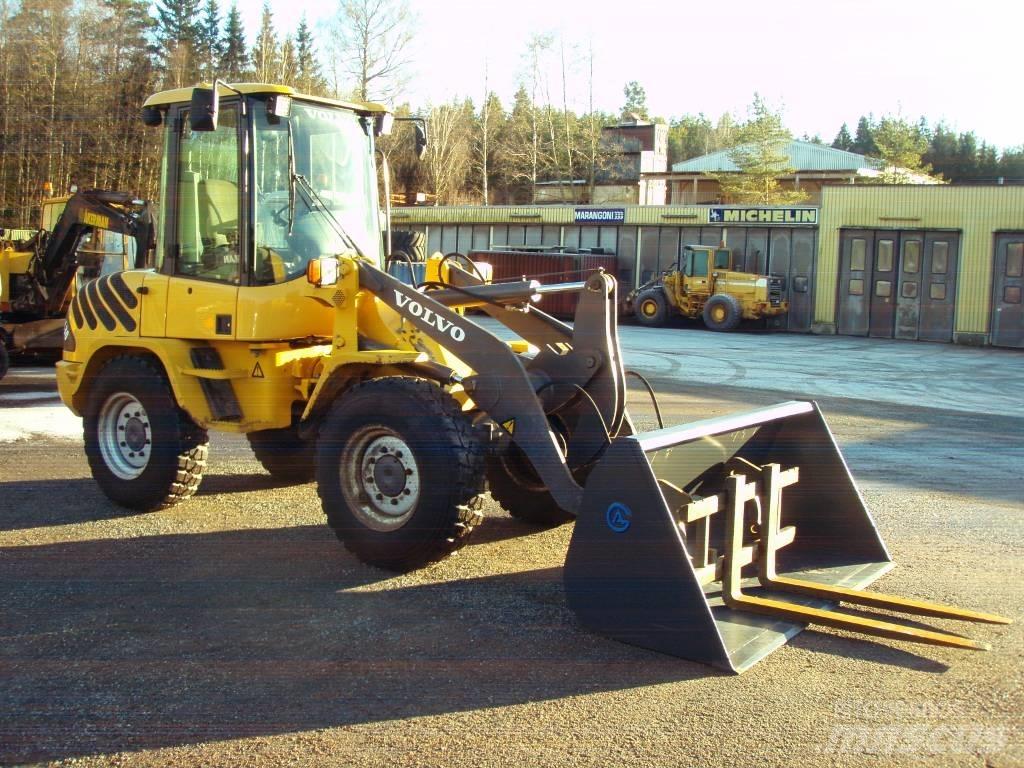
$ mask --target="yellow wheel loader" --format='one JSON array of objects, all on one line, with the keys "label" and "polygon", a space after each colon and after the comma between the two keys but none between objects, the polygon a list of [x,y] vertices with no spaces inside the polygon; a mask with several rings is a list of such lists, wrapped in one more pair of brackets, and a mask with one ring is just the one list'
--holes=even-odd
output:
[{"label": "yellow wheel loader", "polygon": [[728,249],[697,245],[686,245],[673,268],[631,292],[626,301],[627,312],[630,308],[640,324],[655,327],[663,326],[674,313],[692,319],[702,318],[705,326],[712,330],[727,331],[735,329],[742,320],[757,320],[784,314],[788,311],[788,302],[783,299],[784,278],[779,275],[761,275],[736,271],[731,268],[731,253]]},{"label": "yellow wheel loader", "polygon": [[[567,600],[584,625],[627,642],[740,672],[811,622],[879,635],[972,648],[983,646],[960,636],[832,611],[838,601],[986,622],[1001,618],[862,591],[892,563],[816,405],[803,402],[638,434],[627,412],[625,377],[617,334],[615,281],[601,272],[580,283],[545,286],[526,280],[490,284],[465,260],[429,257],[420,283],[404,284],[384,270],[386,218],[378,208],[375,141],[392,123],[384,107],[304,96],[280,85],[213,85],[155,94],[143,106],[144,123],[162,128],[165,154],[155,266],[103,277],[73,299],[58,377],[61,399],[84,420],[85,450],[95,479],[109,499],[133,509],[152,510],[181,501],[196,490],[206,465],[208,429],[247,434],[267,470],[287,481],[314,478],[327,522],[346,547],[363,562],[397,571],[419,567],[457,550],[481,521],[481,496],[487,489],[516,515],[549,526],[576,519],[564,572]],[[580,294],[572,327],[535,309],[544,293]],[[460,311],[478,307],[522,339],[508,344]]]}]

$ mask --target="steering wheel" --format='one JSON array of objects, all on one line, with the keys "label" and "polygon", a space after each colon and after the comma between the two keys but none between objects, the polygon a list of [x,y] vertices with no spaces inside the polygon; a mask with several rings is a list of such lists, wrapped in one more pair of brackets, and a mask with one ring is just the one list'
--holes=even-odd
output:
[{"label": "steering wheel", "polygon": [[275,224],[283,228],[288,226],[289,222],[286,215],[291,206],[287,204],[275,210],[271,210],[271,217]]}]

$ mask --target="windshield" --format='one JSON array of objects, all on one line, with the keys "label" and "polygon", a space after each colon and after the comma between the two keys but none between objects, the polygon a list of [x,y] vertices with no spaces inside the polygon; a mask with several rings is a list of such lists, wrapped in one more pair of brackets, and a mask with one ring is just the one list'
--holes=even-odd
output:
[{"label": "windshield", "polygon": [[[380,264],[380,238],[371,140],[365,121],[354,113],[329,107],[292,102],[290,115],[272,125],[263,102],[254,106],[256,208],[255,212],[256,280],[261,283],[281,282],[304,275],[310,258],[354,252],[345,242],[349,237],[363,255]],[[298,178],[292,178],[291,167]]]}]

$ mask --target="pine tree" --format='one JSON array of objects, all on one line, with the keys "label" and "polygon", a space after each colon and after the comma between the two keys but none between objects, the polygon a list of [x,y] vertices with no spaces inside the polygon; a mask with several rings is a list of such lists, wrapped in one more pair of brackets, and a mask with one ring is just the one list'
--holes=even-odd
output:
[{"label": "pine tree", "polygon": [[958,145],[955,158],[956,180],[968,179],[977,177],[978,145],[977,138],[973,132],[968,132],[959,134]]},{"label": "pine tree", "polygon": [[305,15],[303,15],[298,26],[295,37],[296,77],[296,85],[300,91],[316,95],[320,94],[325,90],[326,85],[317,60],[315,54],[313,37],[307,23]]},{"label": "pine tree", "polygon": [[198,16],[199,18],[199,0],[157,0],[155,8],[157,12],[156,37],[161,47],[161,62],[166,74],[167,84],[179,87],[195,80],[197,76],[196,56],[200,48]]},{"label": "pine tree", "polygon": [[265,0],[261,17],[261,27],[251,53],[251,59],[256,81],[268,83],[272,82],[279,76],[280,54],[269,1]]},{"label": "pine tree", "polygon": [[855,153],[877,157],[878,153],[878,148],[873,137],[873,131],[872,120],[868,117],[862,116],[859,120],[857,126],[851,149]]},{"label": "pine tree", "polygon": [[224,54],[220,30],[221,21],[219,8],[217,0],[206,0],[198,27],[198,49],[197,53],[199,74],[207,81],[211,81],[218,76],[218,67]]},{"label": "pine tree", "polygon": [[853,145],[853,140],[849,132],[847,124],[844,122],[832,143],[830,147],[837,149],[847,151],[852,151]]},{"label": "pine tree", "polygon": [[195,47],[198,37],[198,27],[196,20],[199,14],[199,0],[157,0],[156,5],[157,17],[157,39],[165,46],[187,43]]},{"label": "pine tree", "polygon": [[244,79],[248,71],[246,49],[245,34],[240,14],[237,5],[233,2],[227,18],[223,40],[223,52],[219,64],[220,75],[230,81],[236,81]]},{"label": "pine tree", "polygon": [[625,85],[623,90],[626,100],[622,110],[622,117],[625,119],[635,115],[644,120],[648,120],[648,110],[646,102],[646,93],[644,88],[636,81],[630,81]]},{"label": "pine tree", "polygon": [[882,163],[882,173],[880,180],[884,183],[913,183],[915,175],[930,173],[931,168],[923,162],[922,155],[928,150],[928,142],[921,134],[918,126],[913,125],[898,117],[883,117],[872,134]]},{"label": "pine tree", "polygon": [[931,133],[931,137],[928,149],[923,156],[924,161],[933,167],[934,172],[947,179],[956,180],[956,158],[958,143],[956,134],[946,128],[944,124],[940,122]]},{"label": "pine tree", "polygon": [[793,135],[783,126],[781,116],[773,112],[759,95],[755,93],[753,103],[749,109],[749,119],[739,132],[740,143],[730,151],[729,157],[739,169],[739,173],[724,173],[716,175],[724,200],[729,202],[774,205],[794,203],[806,199],[807,195],[804,191],[782,189],[779,184],[778,177],[794,174],[786,149]]}]

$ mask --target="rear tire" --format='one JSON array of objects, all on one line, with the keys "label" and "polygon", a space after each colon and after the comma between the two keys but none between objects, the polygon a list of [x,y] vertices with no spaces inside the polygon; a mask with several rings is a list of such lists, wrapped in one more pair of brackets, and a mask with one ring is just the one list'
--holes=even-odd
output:
[{"label": "rear tire", "polygon": [[84,435],[85,451],[93,476],[106,496],[119,505],[138,511],[150,511],[169,507],[193,495],[200,484],[207,462],[208,442],[206,431],[196,425],[178,406],[162,373],[155,364],[144,358],[127,356],[115,358],[106,363],[94,380],[84,413]]},{"label": "rear tire", "polygon": [[702,316],[705,324],[709,329],[717,331],[729,331],[735,329],[739,324],[742,318],[742,310],[739,302],[734,296],[727,294],[716,294],[709,298],[704,306]]},{"label": "rear tire", "polygon": [[362,562],[392,570],[407,571],[440,559],[464,545],[471,532],[482,520],[481,504],[484,479],[483,451],[472,425],[455,400],[430,381],[410,377],[390,377],[365,381],[338,397],[322,425],[317,448],[316,474],[319,493],[328,524],[342,543]]},{"label": "rear tire", "polygon": [[668,312],[666,297],[661,289],[655,289],[642,292],[637,298],[634,313],[637,320],[640,324],[650,327],[660,327],[665,324]]},{"label": "rear tire", "polygon": [[247,437],[255,456],[267,472],[276,480],[282,483],[297,484],[313,482],[316,475],[316,447],[315,440],[300,437],[295,426],[287,428],[265,430],[249,433]]},{"label": "rear tire", "polygon": [[3,379],[9,369],[10,363],[9,354],[4,343],[2,336],[0,336],[0,379]]},{"label": "rear tire", "polygon": [[487,459],[487,478],[491,496],[514,518],[530,524],[550,528],[560,526],[574,520],[574,516],[559,507],[520,449],[512,445],[506,453]]}]

